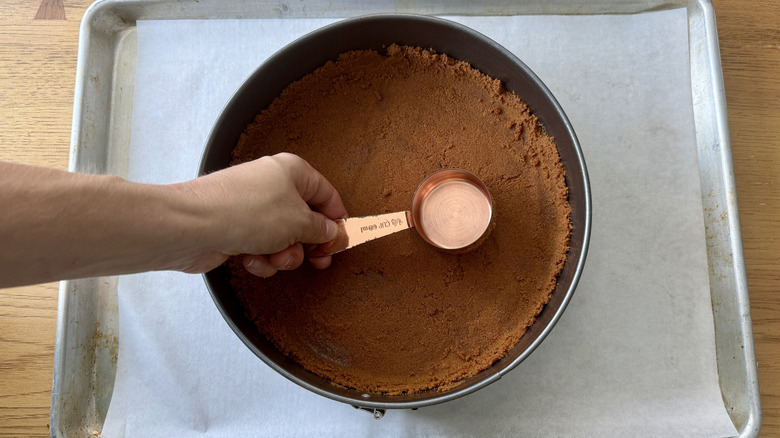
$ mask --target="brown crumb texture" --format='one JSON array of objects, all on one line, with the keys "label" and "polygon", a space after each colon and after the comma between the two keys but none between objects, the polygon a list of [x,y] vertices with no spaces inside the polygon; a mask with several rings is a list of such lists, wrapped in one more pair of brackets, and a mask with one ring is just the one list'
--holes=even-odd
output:
[{"label": "brown crumb texture", "polygon": [[323,173],[338,189],[351,216],[357,216],[409,209],[414,190],[424,177],[441,168],[463,168],[476,174],[486,183],[494,199],[494,227],[485,241],[473,251],[455,255],[432,248],[413,231],[396,234],[335,255],[331,268],[320,272],[307,266],[263,280],[249,275],[235,259],[228,262],[233,286],[255,325],[283,352],[308,369],[341,386],[375,393],[398,394],[450,387],[492,365],[514,346],[548,301],[567,255],[571,228],[567,188],[556,144],[516,95],[507,92],[499,81],[485,76],[467,64],[429,50],[393,45],[383,54],[372,51],[350,51],[291,85],[247,127],[234,151],[234,164],[285,151],[300,155]]}]

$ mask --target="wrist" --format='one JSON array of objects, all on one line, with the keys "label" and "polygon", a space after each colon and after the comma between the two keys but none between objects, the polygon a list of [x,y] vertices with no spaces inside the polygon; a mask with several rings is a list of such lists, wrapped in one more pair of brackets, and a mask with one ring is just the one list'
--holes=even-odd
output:
[{"label": "wrist", "polygon": [[175,265],[169,268],[187,272],[203,272],[217,266],[228,255],[225,250],[226,226],[222,211],[210,194],[205,192],[198,179],[160,187],[164,193],[165,203],[177,241],[178,250],[172,261]]},{"label": "wrist", "polygon": [[93,176],[99,179],[93,183],[87,182],[84,186],[84,196],[91,192],[103,211],[92,211],[93,232],[86,233],[85,243],[90,248],[100,248],[111,242],[112,252],[105,259],[106,266],[101,267],[108,273],[126,273],[156,270],[173,270],[189,272],[200,272],[204,270],[202,261],[206,255],[213,252],[214,245],[208,212],[184,184],[158,185],[137,183],[113,176]]}]

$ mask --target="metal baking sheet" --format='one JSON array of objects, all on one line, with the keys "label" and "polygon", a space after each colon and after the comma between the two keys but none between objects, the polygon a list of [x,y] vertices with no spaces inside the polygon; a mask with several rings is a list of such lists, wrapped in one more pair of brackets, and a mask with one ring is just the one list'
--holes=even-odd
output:
[{"label": "metal baking sheet", "polygon": [[[705,221],[718,370],[724,404],[741,437],[758,436],[761,414],[747,286],[739,225],[717,33],[712,5],[704,0],[666,2],[662,0],[632,1],[573,2],[568,0],[514,2],[510,0],[400,3],[391,1],[353,2],[346,1],[295,3],[243,0],[184,2],[172,0],[105,1],[96,2],[87,10],[82,21],[79,45],[70,159],[70,171],[126,175],[134,90],[137,20],[245,18],[285,18],[343,17],[382,12],[402,12],[441,15],[618,14],[630,14],[685,7],[688,15],[692,94]],[[106,277],[62,282],[60,288],[50,424],[52,437],[99,436],[113,389],[120,335],[118,321],[116,278]]]}]

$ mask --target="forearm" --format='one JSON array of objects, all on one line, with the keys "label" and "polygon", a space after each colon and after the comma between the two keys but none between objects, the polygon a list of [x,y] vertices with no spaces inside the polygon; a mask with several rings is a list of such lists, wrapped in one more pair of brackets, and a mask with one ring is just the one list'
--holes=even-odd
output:
[{"label": "forearm", "polygon": [[4,163],[0,163],[0,270],[0,287],[61,279],[108,275],[165,269],[198,270],[193,264],[213,250],[214,244],[210,235],[214,226],[193,198],[182,193],[182,186],[158,186],[134,183],[112,176],[76,174],[55,170]]}]

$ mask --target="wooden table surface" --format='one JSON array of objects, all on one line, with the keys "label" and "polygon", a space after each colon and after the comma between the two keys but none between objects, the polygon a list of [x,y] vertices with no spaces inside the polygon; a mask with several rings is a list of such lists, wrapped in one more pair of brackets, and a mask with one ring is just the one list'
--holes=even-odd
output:
[{"label": "wooden table surface", "polygon": [[[762,436],[780,436],[780,257],[780,0],[741,1],[737,0],[715,0],[737,188],[757,356],[763,416]],[[0,5],[0,160],[67,169],[79,24],[89,0],[1,0]],[[0,436],[49,436],[48,428],[57,306],[58,285],[56,283],[0,290]]]}]

